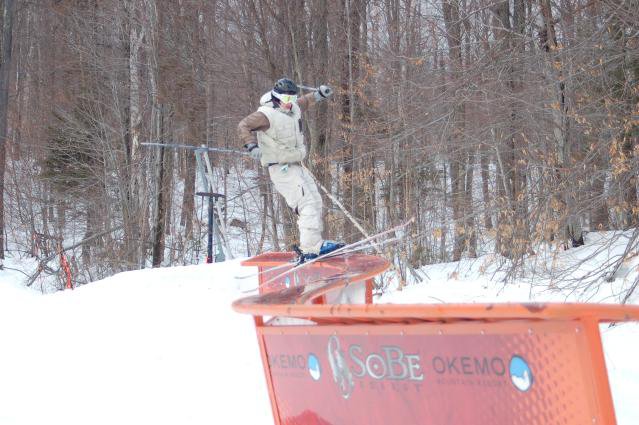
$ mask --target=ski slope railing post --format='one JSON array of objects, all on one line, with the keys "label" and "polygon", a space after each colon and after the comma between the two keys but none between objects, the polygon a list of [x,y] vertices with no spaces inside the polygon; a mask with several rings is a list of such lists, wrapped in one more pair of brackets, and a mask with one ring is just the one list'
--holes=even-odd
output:
[{"label": "ski slope railing post", "polygon": [[[255,316],[256,332],[257,337],[261,356],[263,365],[269,364],[269,360],[264,337],[260,334],[259,329],[263,326],[263,322],[262,318]],[[279,409],[275,397],[270,397],[271,406],[275,424],[282,424],[282,421],[279,415]],[[265,367],[263,368],[269,394],[274,394],[275,391],[273,385],[273,381],[270,373],[269,372],[269,368]]]},{"label": "ski slope railing post", "polygon": [[593,378],[594,384],[592,388],[596,393],[595,398],[599,404],[595,407],[599,410],[598,416],[602,418],[602,423],[607,424],[616,424],[615,413],[605,360],[599,326],[599,322],[596,318],[586,317],[580,320],[583,324],[585,331],[585,336],[588,347],[587,352],[590,355],[592,364],[598,366],[593,368]]},{"label": "ski slope railing post", "polygon": [[372,279],[367,279],[365,283],[366,287],[365,304],[372,304],[373,302],[373,297],[372,293],[374,286],[374,280]]},{"label": "ski slope railing post", "polygon": [[[351,270],[341,279],[314,280],[310,270],[286,284],[265,288],[260,294],[238,300],[233,304],[234,310],[254,316],[276,424],[371,424],[406,423],[467,425],[481,423],[500,425],[561,423],[567,425],[599,424],[614,425],[616,421],[599,328],[600,323],[639,321],[639,306],[594,304],[435,304],[312,304],[315,298],[339,291],[357,281],[364,282],[386,266],[376,257],[362,255],[359,262],[332,258],[335,267]],[[266,266],[281,264],[273,258]]]}]

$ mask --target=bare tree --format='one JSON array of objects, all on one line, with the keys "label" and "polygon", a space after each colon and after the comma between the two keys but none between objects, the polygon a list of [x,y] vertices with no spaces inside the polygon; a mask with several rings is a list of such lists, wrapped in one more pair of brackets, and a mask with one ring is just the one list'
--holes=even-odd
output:
[{"label": "bare tree", "polygon": [[15,11],[15,4],[14,0],[3,0],[2,35],[2,48],[0,62],[0,258],[4,259],[5,237],[4,205],[5,181],[6,148],[8,133],[9,90],[12,60],[12,45],[13,23]]}]

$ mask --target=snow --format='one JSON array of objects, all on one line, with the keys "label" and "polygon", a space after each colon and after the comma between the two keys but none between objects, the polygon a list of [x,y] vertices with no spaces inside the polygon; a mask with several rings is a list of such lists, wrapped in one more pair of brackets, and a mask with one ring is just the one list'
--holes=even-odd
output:
[{"label": "snow", "polygon": [[6,271],[1,272],[0,297],[0,425],[79,424],[209,424],[213,423],[272,424],[272,417],[252,318],[232,312],[231,303],[239,294],[233,278],[240,266],[238,260],[224,263],[127,272],[69,291],[43,296],[14,284]]},{"label": "snow", "polygon": [[[84,424],[206,424],[217,423],[271,425],[273,421],[252,318],[233,312],[230,304],[256,283],[254,279],[235,279],[252,271],[240,266],[240,259],[220,263],[125,272],[72,290],[43,295],[37,290],[24,287],[25,275],[13,269],[30,270],[35,265],[27,260],[7,259],[0,275],[0,425]],[[539,253],[529,264],[533,273],[504,284],[505,269],[491,256],[423,267],[424,282],[390,290],[376,301],[382,303],[413,303],[543,301],[619,302],[637,275],[638,258],[627,261],[610,284],[590,275],[594,269],[623,252],[623,238],[613,243],[611,235],[599,234],[591,237],[588,246],[564,252],[553,258],[550,252]],[[629,425],[639,424],[639,407],[635,401],[639,388],[638,346],[639,324],[621,324],[614,327],[601,326],[602,336],[618,423]],[[548,264],[577,265],[570,273],[558,274]],[[578,291],[570,290],[564,282],[580,282]],[[604,245],[605,253],[597,254],[595,247]],[[586,264],[579,264],[579,259],[590,259]]]}]

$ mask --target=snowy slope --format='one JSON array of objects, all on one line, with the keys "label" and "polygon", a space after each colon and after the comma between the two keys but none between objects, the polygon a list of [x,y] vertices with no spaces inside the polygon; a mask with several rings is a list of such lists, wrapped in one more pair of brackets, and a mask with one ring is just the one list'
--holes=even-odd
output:
[{"label": "snowy slope", "polygon": [[238,293],[232,278],[239,266],[237,260],[229,263],[127,272],[77,289],[44,296],[7,281],[19,276],[7,276],[7,271],[0,273],[0,425],[196,424],[272,424],[272,417],[251,317],[234,313],[229,306]]},{"label": "snowy slope", "polygon": [[[252,318],[232,312],[231,302],[244,294],[240,291],[256,284],[253,279],[235,280],[235,276],[250,273],[250,269],[242,269],[238,260],[219,264],[144,270],[124,273],[74,290],[45,295],[23,287],[24,275],[6,269],[0,271],[0,425],[203,424],[243,424],[264,425],[273,423]],[[578,291],[567,291],[555,278],[542,276],[543,267],[538,268],[534,276],[505,285],[490,256],[474,260],[428,266],[423,271],[429,277],[423,283],[385,294],[377,302],[414,303],[513,301],[595,301],[616,302],[637,276],[637,258],[624,265],[625,270],[612,282]],[[639,407],[635,401],[639,388],[639,325],[625,324],[612,328],[602,327],[605,350],[619,425],[639,424]],[[593,245],[563,253],[553,261],[566,263],[593,256]],[[584,273],[606,259],[595,258],[566,277],[586,282]],[[606,257],[617,255],[621,246],[614,245],[607,252]],[[4,263],[19,269],[25,264]]]}]

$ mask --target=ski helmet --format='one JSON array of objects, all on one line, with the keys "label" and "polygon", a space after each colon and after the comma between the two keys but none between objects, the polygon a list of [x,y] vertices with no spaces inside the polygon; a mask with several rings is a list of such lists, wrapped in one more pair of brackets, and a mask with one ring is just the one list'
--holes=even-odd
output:
[{"label": "ski helmet", "polygon": [[277,94],[286,94],[297,95],[299,91],[298,87],[291,79],[285,78],[280,78],[275,84],[273,91]]}]

